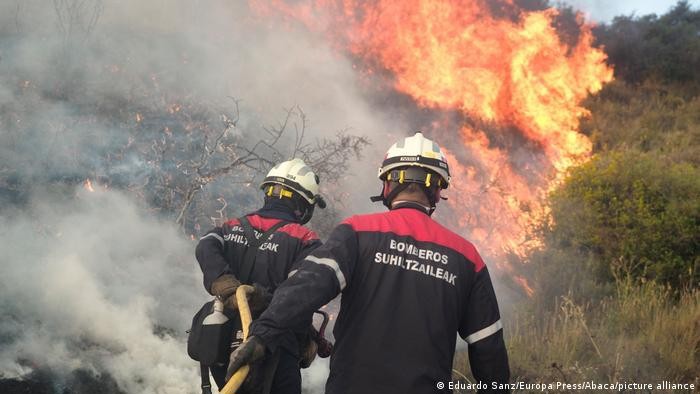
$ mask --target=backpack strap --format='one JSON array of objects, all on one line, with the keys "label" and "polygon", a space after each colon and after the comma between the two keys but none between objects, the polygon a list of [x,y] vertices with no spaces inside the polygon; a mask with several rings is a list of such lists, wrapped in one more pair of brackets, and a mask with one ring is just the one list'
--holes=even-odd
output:
[{"label": "backpack strap", "polygon": [[238,278],[241,282],[241,283],[248,284],[253,268],[259,246],[266,242],[275,231],[289,222],[280,220],[280,221],[271,227],[258,239],[255,235],[255,230],[250,223],[246,215],[238,219],[244,231],[245,236],[248,242],[248,246],[244,254],[243,260],[240,268]]},{"label": "backpack strap", "polygon": [[207,366],[202,363],[200,363],[200,368],[201,384],[202,394],[211,394],[211,385],[209,375],[209,370],[208,366]]}]

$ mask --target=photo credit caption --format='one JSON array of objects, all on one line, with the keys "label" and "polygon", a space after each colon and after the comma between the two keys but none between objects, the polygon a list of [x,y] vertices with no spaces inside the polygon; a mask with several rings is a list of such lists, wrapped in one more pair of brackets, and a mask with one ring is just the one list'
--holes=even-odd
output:
[{"label": "photo credit caption", "polygon": [[524,382],[500,383],[496,382],[486,383],[482,382],[478,383],[474,383],[459,381],[437,381],[435,387],[439,390],[484,390],[488,389],[497,390],[520,390],[548,392],[554,390],[568,391],[585,390],[617,391],[642,390],[681,390],[694,391],[698,386],[694,383],[679,383],[668,381],[664,381],[652,383],[622,382],[604,383],[600,383],[593,381],[586,381],[575,383],[560,382],[558,381],[546,383],[536,382]]}]

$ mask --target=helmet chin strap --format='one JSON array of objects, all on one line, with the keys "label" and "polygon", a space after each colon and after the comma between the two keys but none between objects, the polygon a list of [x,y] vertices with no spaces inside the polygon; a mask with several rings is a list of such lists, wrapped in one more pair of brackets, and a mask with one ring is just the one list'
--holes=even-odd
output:
[{"label": "helmet chin strap", "polygon": [[314,210],[314,206],[312,205],[307,206],[309,207],[302,207],[303,211],[295,211],[299,213],[298,216],[300,223],[301,224],[305,224],[310,220],[313,215]]},{"label": "helmet chin strap", "polygon": [[300,196],[295,196],[292,201],[296,204],[295,214],[298,218],[301,224],[305,224],[310,221],[313,215],[315,206],[314,204],[310,204]]}]

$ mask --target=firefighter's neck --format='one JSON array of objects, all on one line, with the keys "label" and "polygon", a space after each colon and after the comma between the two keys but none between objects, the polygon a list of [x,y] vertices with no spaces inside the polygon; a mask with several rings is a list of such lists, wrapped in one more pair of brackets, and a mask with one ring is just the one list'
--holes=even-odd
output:
[{"label": "firefighter's neck", "polygon": [[422,207],[425,211],[427,213],[431,212],[431,208],[427,198],[424,193],[420,192],[410,191],[403,191],[394,198],[391,203],[391,208],[394,209],[399,208],[407,205],[418,206]]}]

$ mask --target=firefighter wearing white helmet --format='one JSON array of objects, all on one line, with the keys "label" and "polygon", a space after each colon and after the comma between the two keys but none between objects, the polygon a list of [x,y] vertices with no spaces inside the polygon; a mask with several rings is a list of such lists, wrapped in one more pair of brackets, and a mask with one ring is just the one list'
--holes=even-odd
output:
[{"label": "firefighter wearing white helmet", "polygon": [[[325,203],[319,194],[319,178],[301,159],[293,159],[278,164],[271,169],[260,186],[264,193],[264,205],[259,209],[238,218],[233,218],[207,232],[200,240],[196,249],[196,256],[202,270],[205,289],[223,302],[225,313],[233,313],[237,306],[235,292],[240,284],[254,285],[255,291],[248,295],[249,307],[256,318],[267,306],[275,289],[295,270],[301,259],[321,244],[317,235],[304,225],[311,218],[315,206],[325,207]],[[271,385],[270,392],[274,394],[301,394],[300,367],[308,367],[316,353],[315,341],[321,337],[311,331],[310,314],[307,319],[281,333],[280,346],[264,361],[256,366],[240,393],[257,393],[257,388],[263,384],[254,377],[268,379]],[[226,366],[216,362],[201,365],[203,389],[209,385],[209,371],[220,389],[225,385]],[[230,343],[224,340],[217,344],[224,355],[229,350]],[[254,246],[252,239],[258,239],[260,245]],[[228,332],[235,332],[231,327]]]},{"label": "firefighter wearing white helmet", "polygon": [[313,210],[316,205],[323,209],[326,205],[324,200],[319,194],[319,177],[300,159],[296,158],[278,164],[270,170],[260,186],[265,192],[266,196],[270,198],[289,199],[292,208],[302,224],[307,223],[313,215]]},{"label": "firefighter wearing white helmet", "polygon": [[450,178],[445,156],[434,142],[417,133],[396,143],[390,148],[378,174],[384,185],[383,193],[378,198],[391,208],[386,212],[352,215],[335,227],[324,244],[310,253],[292,276],[277,288],[269,308],[252,323],[248,339],[231,355],[227,374],[231,375],[242,366],[250,363],[278,346],[282,333],[317,308],[342,294],[342,300],[333,331],[336,342],[331,358],[329,375],[324,393],[331,394],[368,393],[397,394],[452,393],[452,387],[447,384],[451,379],[457,334],[467,342],[471,370],[483,392],[506,392],[510,374],[498,304],[487,267],[473,244],[439,223],[430,216],[441,190],[448,187]]},{"label": "firefighter wearing white helmet", "polygon": [[425,195],[429,204],[426,209],[431,215],[440,197],[440,190],[448,188],[450,180],[449,169],[446,158],[437,143],[424,137],[422,133],[418,132],[416,134],[397,142],[390,147],[380,168],[378,174],[379,179],[383,181],[382,195],[370,197],[372,201],[381,201],[389,208],[397,195],[408,188],[413,184],[418,184]]}]

